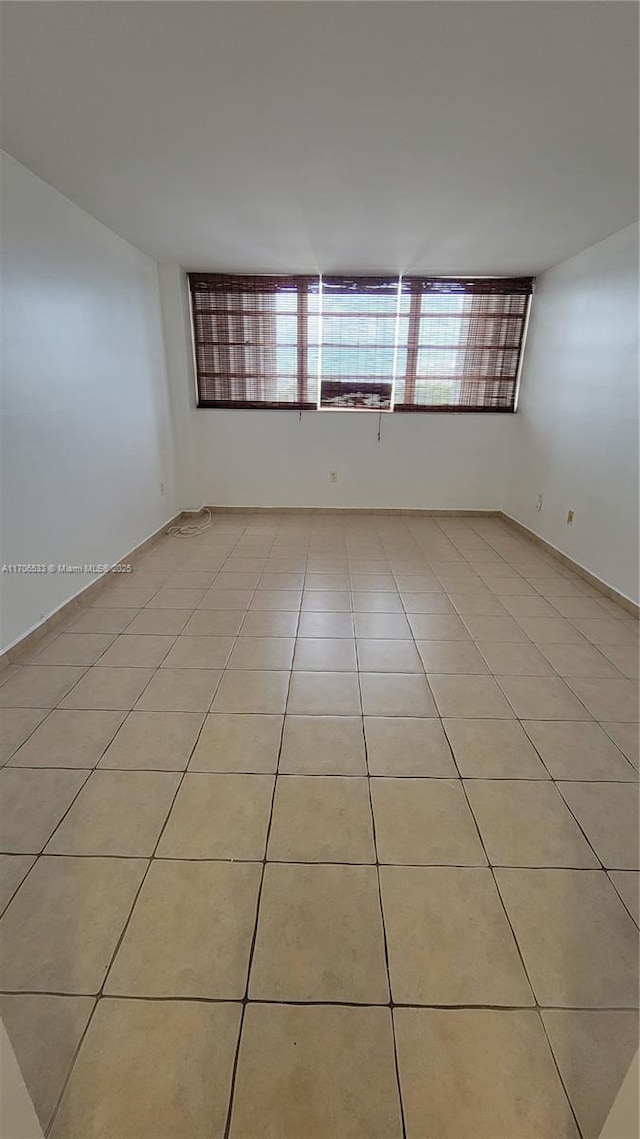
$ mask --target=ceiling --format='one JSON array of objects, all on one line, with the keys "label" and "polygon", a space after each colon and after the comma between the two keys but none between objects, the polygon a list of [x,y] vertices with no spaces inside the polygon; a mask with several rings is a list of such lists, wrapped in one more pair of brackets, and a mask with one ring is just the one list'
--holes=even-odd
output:
[{"label": "ceiling", "polygon": [[12,155],[79,205],[153,257],[194,269],[262,271],[367,271],[504,274],[538,272],[635,221],[638,201],[637,5],[625,2],[483,2],[274,2],[3,3],[2,72],[4,147]]}]

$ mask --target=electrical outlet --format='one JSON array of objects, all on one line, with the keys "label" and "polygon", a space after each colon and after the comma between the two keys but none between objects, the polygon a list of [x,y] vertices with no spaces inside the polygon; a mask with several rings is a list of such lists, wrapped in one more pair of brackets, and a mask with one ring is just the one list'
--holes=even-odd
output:
[{"label": "electrical outlet", "polygon": [[329,482],[334,483],[338,482],[338,476],[337,471],[333,470],[329,470]]},{"label": "electrical outlet", "polygon": [[567,514],[566,521],[568,525],[572,525],[574,518],[574,510],[570,509]]},{"label": "electrical outlet", "polygon": [[539,494],[536,504],[536,510],[537,512],[541,512],[543,503],[543,495]]},{"label": "electrical outlet", "polygon": [[164,482],[160,482],[160,492],[162,496],[165,494],[165,486]]}]

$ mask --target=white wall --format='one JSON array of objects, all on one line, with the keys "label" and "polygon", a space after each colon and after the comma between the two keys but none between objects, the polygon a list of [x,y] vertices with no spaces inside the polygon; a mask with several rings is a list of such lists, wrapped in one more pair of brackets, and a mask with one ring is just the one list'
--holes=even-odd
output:
[{"label": "white wall", "polygon": [[[2,156],[3,197],[2,348],[4,383],[2,429],[2,563],[114,563],[168,520],[174,512],[173,450],[155,263],[128,244],[8,156]],[[2,646],[6,648],[93,580],[90,576],[52,574],[21,576],[2,574]]]},{"label": "white wall", "polygon": [[[505,510],[614,588],[637,601],[638,594],[638,225],[625,229],[538,277],[528,336],[522,380],[520,412],[515,418]],[[576,511],[572,526],[565,522],[568,509]],[[543,494],[543,511],[536,512],[536,498]]]},{"label": "white wall", "polygon": [[[395,414],[382,416],[382,439],[377,441],[378,415],[369,413],[323,412],[237,411],[196,408],[187,297],[183,273],[175,265],[160,266],[160,280],[167,358],[179,460],[179,506],[238,506],[370,508],[497,509],[501,506],[509,436],[513,433],[515,417],[502,414]],[[329,470],[337,471],[338,482],[329,483]]]}]

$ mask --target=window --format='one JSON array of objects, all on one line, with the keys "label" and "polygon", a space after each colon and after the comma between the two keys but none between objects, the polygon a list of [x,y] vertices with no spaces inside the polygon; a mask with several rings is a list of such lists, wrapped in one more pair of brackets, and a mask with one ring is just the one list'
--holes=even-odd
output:
[{"label": "window", "polygon": [[[317,277],[237,276],[210,274],[189,274],[190,281],[195,358],[199,407],[285,408],[317,408],[317,316],[309,317],[317,305]],[[311,344],[309,338],[309,323],[313,326]],[[315,288],[315,305],[309,294]]]},{"label": "window", "polygon": [[514,411],[525,324],[534,282],[532,278],[467,278],[226,275],[191,273],[190,280],[198,402],[200,407],[317,409],[364,409],[380,411]]}]

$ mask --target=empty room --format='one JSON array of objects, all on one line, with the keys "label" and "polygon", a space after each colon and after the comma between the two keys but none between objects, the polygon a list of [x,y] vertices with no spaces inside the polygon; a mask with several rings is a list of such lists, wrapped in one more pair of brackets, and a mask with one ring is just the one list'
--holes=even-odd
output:
[{"label": "empty room", "polygon": [[37,0],[0,2],[2,255],[2,512],[0,688],[0,1132],[2,1139],[638,1139],[639,936],[638,735],[638,4],[624,0]]}]

